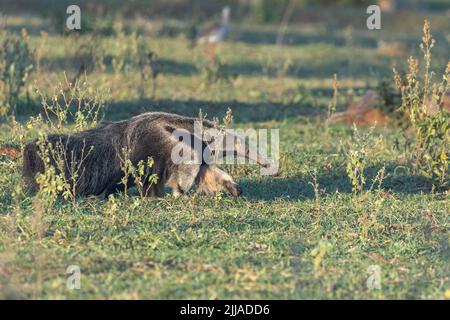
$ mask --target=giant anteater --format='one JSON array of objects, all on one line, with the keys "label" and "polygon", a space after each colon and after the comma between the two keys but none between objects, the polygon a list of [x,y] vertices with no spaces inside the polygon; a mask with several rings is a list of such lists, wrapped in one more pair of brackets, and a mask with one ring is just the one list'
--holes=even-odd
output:
[{"label": "giant anteater", "polygon": [[[219,191],[227,191],[234,196],[240,195],[241,191],[239,187],[229,175],[212,164],[203,161],[191,163],[174,163],[171,158],[172,149],[181,141],[174,138],[172,133],[176,130],[183,129],[194,137],[193,141],[199,137],[194,136],[194,123],[199,119],[161,112],[149,112],[131,118],[127,120],[100,124],[95,128],[69,135],[54,134],[47,137],[48,141],[54,149],[57,145],[64,146],[64,174],[70,182],[72,161],[78,161],[91,150],[82,163],[82,170],[80,176],[76,180],[76,195],[95,195],[106,196],[125,187],[121,183],[124,173],[121,168],[121,150],[126,147],[129,151],[129,158],[135,167],[140,160],[146,161],[148,157],[152,157],[154,161],[151,170],[151,174],[157,174],[158,178],[157,182],[153,184],[147,183],[143,185],[148,196],[163,196],[165,187],[170,187],[175,196],[189,191],[193,185],[197,184],[197,192],[202,193],[213,194]],[[38,187],[35,177],[38,172],[44,172],[45,166],[40,156],[38,140],[26,144],[23,156],[23,177],[26,184],[36,191]],[[250,150],[248,144],[244,141],[245,148],[235,148],[234,153],[252,160],[266,168],[270,168],[271,163],[260,155]],[[201,136],[201,147],[203,152],[214,139],[207,141]],[[210,129],[215,127],[210,121],[202,120],[203,128]],[[224,145],[218,152],[222,157],[228,150]],[[51,164],[56,168],[55,161],[52,156]],[[130,178],[129,187],[134,185]],[[194,153],[193,144],[189,150]]]}]

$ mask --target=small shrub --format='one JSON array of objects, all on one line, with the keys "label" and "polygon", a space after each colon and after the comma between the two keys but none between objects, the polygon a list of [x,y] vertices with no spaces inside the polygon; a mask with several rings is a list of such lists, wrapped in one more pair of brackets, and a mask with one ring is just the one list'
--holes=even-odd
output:
[{"label": "small shrub", "polygon": [[64,171],[59,171],[58,173],[56,166],[52,164],[52,147],[50,143],[49,143],[45,134],[41,134],[39,138],[37,143],[39,156],[42,160],[44,164],[45,169],[43,173],[38,173],[36,176],[36,181],[39,187],[38,198],[48,208],[52,206],[56,200],[59,195],[70,187],[66,183],[64,176]]},{"label": "small shrub", "polygon": [[19,100],[20,93],[28,78],[33,67],[33,53],[28,42],[28,34],[24,28],[20,37],[15,35],[7,34],[6,39],[4,40],[0,49],[0,116],[4,116],[14,111]]},{"label": "small shrub", "polygon": [[123,26],[118,22],[115,26],[115,31],[117,35],[117,39],[114,43],[114,51],[112,57],[111,63],[115,74],[118,75],[125,67],[126,58],[128,49],[128,43],[127,38],[123,30]]},{"label": "small shrub", "polygon": [[329,104],[328,103],[327,115],[327,119],[330,119],[333,114],[335,113],[337,106],[338,102],[339,90],[339,84],[337,76],[337,74],[334,74],[333,85],[333,97]]},{"label": "small shrub", "polygon": [[384,113],[388,115],[393,120],[394,120],[396,125],[401,125],[405,122],[404,115],[399,109],[399,107],[401,104],[401,94],[392,82],[392,81],[383,80],[377,85],[376,89],[379,99],[379,103],[377,104]]},{"label": "small shrub", "polygon": [[151,174],[151,169],[154,163],[153,158],[149,157],[146,162],[140,160],[135,168],[130,172],[133,178],[137,189],[141,197],[147,197],[149,194],[149,189],[146,185],[148,181],[150,186],[156,183],[158,179],[158,174]]},{"label": "small shrub", "polygon": [[129,179],[132,178],[141,198],[149,196],[150,187],[157,182],[158,177],[157,174],[151,174],[151,168],[153,165],[153,160],[150,156],[146,161],[140,160],[135,167],[130,158],[130,150],[126,147],[118,152],[120,159],[120,166],[124,176],[121,181],[124,187],[124,194],[126,198],[128,195],[128,191]]},{"label": "small shrub", "polygon": [[313,261],[314,271],[316,275],[317,276],[321,275],[324,271],[324,261],[327,255],[332,251],[333,247],[333,246],[330,242],[325,240],[321,240],[316,246],[316,247],[311,250],[310,255],[312,257]]},{"label": "small shrub", "polygon": [[76,79],[74,83],[69,82],[64,73],[64,79],[54,87],[53,92],[50,96],[40,90],[36,84],[36,91],[41,99],[41,105],[48,125],[53,129],[60,132],[63,130],[64,125],[69,123],[69,121],[74,121],[76,130],[82,130],[94,127],[103,115],[105,104],[109,91],[105,89],[95,89],[89,83],[86,76],[81,79]]},{"label": "small shrub", "polygon": [[[430,178],[441,186],[446,186],[449,182],[449,164],[450,150],[449,146],[450,138],[450,113],[443,109],[443,100],[449,88],[450,74],[450,60],[448,63],[441,81],[434,84],[432,80],[434,73],[430,70],[431,62],[431,50],[435,44],[435,40],[432,36],[429,22],[425,21],[423,29],[423,37],[420,45],[423,55],[425,64],[422,77],[419,76],[420,70],[419,61],[413,57],[408,58],[408,72],[404,80],[394,68],[394,80],[402,95],[401,111],[405,114],[414,132],[414,144],[413,157],[415,166],[418,171],[424,175]],[[430,112],[433,107],[438,110]]]},{"label": "small shrub", "polygon": [[100,71],[104,72],[106,69],[105,58],[105,49],[102,40],[98,36],[94,35],[92,36],[80,37],[79,40],[80,44],[76,54],[76,56],[82,59],[80,68],[81,74],[77,77],[82,76],[84,71],[88,72],[95,71]]},{"label": "small shrub", "polygon": [[141,99],[145,98],[145,88],[148,80],[152,78],[152,89],[151,98],[153,99],[155,98],[157,82],[156,81],[158,76],[160,72],[160,64],[158,60],[158,56],[153,50],[148,49],[142,41],[138,47],[138,65],[140,72],[140,78],[139,95]]},{"label": "small shrub", "polygon": [[69,121],[74,120],[76,130],[82,130],[93,127],[98,121],[104,107],[106,96],[104,90],[94,90],[88,83],[86,77],[84,81],[78,80],[72,84],[64,76],[64,81],[56,85],[51,97],[44,93],[37,87],[36,91],[40,96],[45,119],[41,116],[31,118],[27,125],[28,130],[37,129],[39,133],[38,144],[39,156],[44,163],[44,172],[36,175],[36,181],[39,187],[38,197],[42,199],[46,208],[50,208],[60,195],[65,199],[70,199],[74,201],[77,194],[77,185],[80,178],[84,173],[84,163],[93,149],[83,146],[79,157],[72,151],[67,150],[67,144],[61,140],[52,144],[48,141],[46,132],[49,130],[59,132],[70,131],[68,127]]},{"label": "small shrub", "polygon": [[34,61],[36,68],[36,72],[38,76],[39,77],[40,77],[42,73],[41,62],[42,57],[45,46],[46,41],[48,37],[48,33],[44,31],[40,32],[39,44],[33,54]]},{"label": "small shrub", "polygon": [[359,192],[363,193],[366,180],[365,171],[369,159],[374,155],[374,151],[377,145],[381,142],[381,138],[375,138],[373,134],[373,127],[368,132],[362,132],[357,129],[356,125],[353,126],[353,139],[349,144],[346,153],[346,171],[352,185],[352,191],[355,193]]},{"label": "small shrub", "polygon": [[201,64],[197,68],[199,69],[201,78],[201,88],[205,88],[214,85],[214,84],[229,83],[232,79],[231,75],[227,73],[225,69],[225,65],[219,57],[215,56],[212,60],[209,60]]}]

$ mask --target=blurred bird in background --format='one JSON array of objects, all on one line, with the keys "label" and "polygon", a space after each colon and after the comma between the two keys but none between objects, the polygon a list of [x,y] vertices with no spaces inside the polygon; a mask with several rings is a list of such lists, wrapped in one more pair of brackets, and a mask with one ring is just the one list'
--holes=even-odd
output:
[{"label": "blurred bird in background", "polygon": [[224,40],[227,35],[229,31],[230,8],[227,6],[222,9],[222,18],[221,23],[203,31],[199,33],[196,39],[196,44],[216,43]]},{"label": "blurred bird in background", "polygon": [[205,55],[210,58],[215,56],[215,49],[217,44],[225,39],[229,32],[230,12],[230,6],[225,6],[222,11],[221,23],[208,28],[201,31],[197,32],[197,28],[195,28],[193,39],[190,45],[191,49],[197,45],[203,45],[204,47]]}]

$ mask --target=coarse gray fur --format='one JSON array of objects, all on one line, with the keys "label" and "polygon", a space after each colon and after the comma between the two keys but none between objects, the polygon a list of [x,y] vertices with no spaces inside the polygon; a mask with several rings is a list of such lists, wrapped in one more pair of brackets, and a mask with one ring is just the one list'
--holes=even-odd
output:
[{"label": "coarse gray fur", "polygon": [[[198,164],[174,164],[171,159],[172,148],[179,142],[172,137],[172,132],[177,129],[183,129],[189,131],[194,136],[194,124],[198,119],[173,114],[158,112],[149,112],[131,118],[127,120],[102,124],[92,129],[69,135],[54,134],[48,136],[48,140],[52,146],[63,145],[65,150],[64,169],[66,178],[70,181],[72,160],[79,161],[86,156],[82,164],[82,169],[76,183],[76,195],[95,195],[106,196],[123,188],[121,181],[124,176],[121,166],[122,149],[126,147],[129,151],[129,158],[135,167],[140,160],[146,161],[151,156],[154,162],[150,169],[152,174],[156,174],[158,178],[157,183],[144,185],[144,190],[148,196],[163,196],[165,186],[170,187],[175,196],[189,191],[195,183],[198,187],[197,191],[201,193],[213,194],[219,191],[227,191],[234,196],[240,195],[241,190],[232,177],[215,166],[204,163]],[[26,144],[23,156],[23,177],[26,184],[34,190],[38,189],[35,177],[37,173],[43,173],[46,167],[40,156],[37,140]],[[258,154],[254,161],[265,167],[269,167],[270,163]],[[245,154],[239,155],[248,158],[254,157],[246,143]],[[207,129],[215,127],[212,123],[203,119],[203,127]],[[201,140],[202,149],[208,148],[208,141]],[[130,178],[128,187],[132,187],[134,183]],[[51,164],[57,168],[52,158]],[[230,150],[222,150],[223,153]]]}]

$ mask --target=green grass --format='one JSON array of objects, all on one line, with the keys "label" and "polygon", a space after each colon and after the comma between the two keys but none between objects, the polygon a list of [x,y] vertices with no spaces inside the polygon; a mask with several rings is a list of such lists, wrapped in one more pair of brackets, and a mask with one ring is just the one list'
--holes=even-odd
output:
[{"label": "green grass", "polygon": [[[366,174],[368,181],[363,193],[354,193],[346,172],[346,152],[352,141],[352,129],[333,125],[328,132],[322,121],[331,97],[333,73],[338,73],[341,87],[338,108],[342,109],[355,98],[345,94],[350,87],[359,95],[364,93],[366,86],[374,88],[382,78],[390,79],[391,65],[405,66],[401,58],[384,56],[372,47],[378,38],[397,39],[410,45],[410,50],[416,54],[424,15],[403,13],[408,24],[398,25],[393,17],[386,19],[386,29],[377,34],[355,28],[355,38],[350,48],[343,40],[345,29],[310,26],[289,28],[289,34],[299,42],[279,48],[271,40],[277,27],[242,25],[234,26],[231,41],[221,44],[218,52],[232,80],[204,88],[197,66],[202,54],[201,49],[187,50],[187,39],[146,36],[163,62],[163,74],[159,77],[156,99],[139,100],[136,88],[139,78],[137,68],[115,75],[110,65],[105,72],[96,71],[87,76],[94,85],[111,88],[106,118],[110,120],[124,119],[144,111],[161,110],[196,116],[200,109],[210,117],[223,117],[228,107],[232,108],[236,127],[280,128],[281,171],[279,177],[260,177],[258,168],[249,165],[226,167],[242,186],[244,195],[236,200],[224,195],[213,197],[188,195],[180,198],[140,199],[135,195],[126,199],[118,195],[115,203],[92,198],[78,199],[74,202],[60,200],[39,219],[35,199],[24,194],[13,195],[20,182],[20,161],[0,156],[0,296],[6,298],[78,299],[82,298],[207,299],[441,299],[447,296],[450,286],[449,193],[435,191],[428,179],[412,174],[410,154],[398,142],[403,139],[394,127],[379,127],[373,132],[374,136],[382,135],[381,143],[370,153]],[[76,44],[84,39],[71,39],[50,33],[42,59],[46,68],[39,85],[49,91],[65,69],[69,76],[77,72]],[[434,65],[442,69],[448,58],[448,45],[443,36],[448,30],[448,16],[434,12],[429,18],[439,41],[436,46]],[[77,264],[81,269],[81,290],[69,290],[66,286],[66,267]],[[370,265],[381,266],[381,290],[369,290],[366,285]],[[18,144],[18,138],[8,121],[0,124],[0,144]],[[290,103],[288,98],[299,84],[304,85],[309,92],[303,104]],[[292,63],[284,77],[277,77],[271,70],[276,64],[291,59]],[[387,173],[380,188],[370,186],[378,171],[385,166]],[[325,244],[330,248],[319,262],[311,253]],[[24,124],[32,113],[25,104],[17,117]],[[317,168],[318,195],[314,193],[313,178],[307,172]],[[114,37],[100,40],[111,55]],[[25,19],[17,16],[12,20],[16,29],[27,23]],[[33,44],[38,42],[37,31],[31,35]],[[35,24],[45,29],[46,24],[38,19]]]}]

